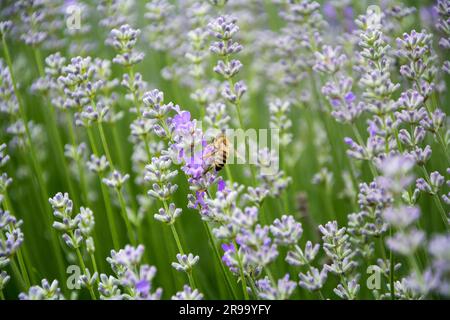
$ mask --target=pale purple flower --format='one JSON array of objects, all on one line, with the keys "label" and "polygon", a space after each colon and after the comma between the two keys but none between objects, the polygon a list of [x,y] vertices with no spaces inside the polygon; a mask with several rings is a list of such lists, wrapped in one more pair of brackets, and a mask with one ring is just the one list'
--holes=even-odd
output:
[{"label": "pale purple flower", "polygon": [[315,291],[321,289],[325,283],[327,278],[328,272],[326,268],[324,268],[320,271],[316,268],[315,267],[311,267],[306,273],[299,273],[299,279],[300,277],[299,285],[303,288],[310,291]]},{"label": "pale purple flower", "polygon": [[296,286],[296,283],[290,280],[289,274],[286,274],[284,277],[278,280],[276,285],[272,284],[268,277],[256,281],[256,288],[258,291],[258,295],[261,299],[268,300],[284,300],[288,299],[293,292]]},{"label": "pale purple flower", "polygon": [[413,228],[408,231],[404,232],[398,232],[392,237],[387,238],[386,241],[387,244],[390,249],[400,254],[407,256],[414,254],[419,247],[423,245],[425,238],[424,233],[417,229]]},{"label": "pale purple flower", "polygon": [[178,262],[174,262],[171,264],[174,269],[181,272],[191,273],[192,272],[192,268],[197,264],[199,260],[199,256],[195,256],[191,253],[187,254],[181,254],[179,253],[176,255]]},{"label": "pale purple flower", "polygon": [[378,161],[377,166],[381,172],[383,176],[378,177],[377,182],[378,185],[394,194],[398,194],[404,191],[406,187],[410,185],[413,181],[413,177],[411,171],[415,164],[414,160],[411,156],[405,155],[392,155]]},{"label": "pale purple flower", "polygon": [[275,239],[275,243],[283,245],[287,245],[287,246],[295,244],[299,241],[303,233],[303,229],[301,223],[296,222],[293,216],[283,215],[280,219],[276,219],[270,227],[270,230],[273,235]]},{"label": "pale purple flower", "polygon": [[138,38],[140,34],[140,30],[131,28],[128,24],[120,26],[118,29],[113,29],[110,34],[110,39],[108,39],[107,43],[113,46],[118,53],[113,59],[113,62],[128,67],[132,66],[142,61],[144,57],[144,54],[135,50],[136,43]]},{"label": "pale purple flower", "polygon": [[20,293],[19,298],[21,300],[64,300],[64,297],[62,293],[57,279],[50,283],[46,278],[41,281],[41,286],[38,285],[30,287],[27,293]]},{"label": "pale purple flower", "polygon": [[176,219],[180,216],[182,212],[182,208],[176,208],[175,204],[174,203],[170,203],[168,209],[160,208],[158,214],[154,214],[154,218],[159,221],[165,223],[169,225],[175,223]]},{"label": "pale purple flower", "polygon": [[338,46],[335,47],[324,45],[321,52],[315,52],[315,56],[316,60],[315,65],[313,66],[313,70],[327,74],[334,74],[344,67],[347,60],[346,55],[342,53],[342,48]]},{"label": "pale purple flower", "polygon": [[185,285],[184,284],[183,291],[178,292],[170,299],[175,300],[203,300],[203,294],[200,293],[198,289],[193,290],[192,288],[187,285]]},{"label": "pale purple flower", "polygon": [[395,227],[400,229],[404,229],[408,227],[418,220],[420,214],[420,210],[416,207],[401,206],[397,208],[390,207],[385,209],[383,213],[383,217],[387,223]]},{"label": "pale purple flower", "polygon": [[121,189],[125,183],[129,178],[129,174],[122,175],[119,171],[115,170],[110,174],[109,178],[103,178],[102,181],[103,183],[112,188],[119,189]]},{"label": "pale purple flower", "polygon": [[299,266],[306,265],[310,264],[315,258],[318,253],[320,248],[320,244],[313,245],[311,241],[307,241],[304,251],[299,246],[295,245],[293,250],[288,251],[285,260],[288,264],[295,266]]},{"label": "pale purple flower", "polygon": [[347,231],[345,227],[339,229],[336,221],[331,221],[324,225],[319,225],[319,230],[322,234],[323,248],[328,257],[332,260],[332,264],[324,267],[329,271],[339,275],[348,273],[357,266],[357,262],[353,260],[355,253],[351,248],[349,236],[346,232]]}]

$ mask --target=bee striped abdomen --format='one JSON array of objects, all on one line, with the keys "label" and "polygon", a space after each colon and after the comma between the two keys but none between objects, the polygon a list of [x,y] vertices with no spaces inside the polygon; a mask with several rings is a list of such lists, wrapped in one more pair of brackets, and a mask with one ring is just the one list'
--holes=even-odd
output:
[{"label": "bee striped abdomen", "polygon": [[214,142],[215,149],[214,162],[214,167],[216,171],[217,172],[221,170],[225,165],[227,161],[229,154],[229,142],[227,138],[223,135],[219,135]]},{"label": "bee striped abdomen", "polygon": [[227,161],[228,157],[228,151],[226,150],[221,150],[223,151],[219,153],[217,159],[215,163],[215,169],[216,171],[220,171],[225,165]]}]

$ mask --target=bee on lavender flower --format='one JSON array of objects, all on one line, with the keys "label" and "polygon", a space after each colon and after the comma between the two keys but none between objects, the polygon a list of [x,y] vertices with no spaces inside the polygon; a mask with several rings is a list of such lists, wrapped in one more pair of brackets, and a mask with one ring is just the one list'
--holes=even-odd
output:
[{"label": "bee on lavender flower", "polygon": [[215,137],[210,145],[212,151],[206,154],[205,157],[207,160],[211,159],[211,165],[209,169],[205,171],[205,173],[209,171],[214,168],[216,172],[218,172],[223,169],[227,162],[229,156],[230,150],[230,143],[228,139],[224,133],[221,133]]}]

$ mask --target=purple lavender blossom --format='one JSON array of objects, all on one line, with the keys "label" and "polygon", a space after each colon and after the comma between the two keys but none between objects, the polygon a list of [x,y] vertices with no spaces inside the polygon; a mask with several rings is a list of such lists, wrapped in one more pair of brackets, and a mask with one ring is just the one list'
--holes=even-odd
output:
[{"label": "purple lavender blossom", "polygon": [[258,291],[258,295],[261,299],[268,300],[284,300],[288,299],[293,292],[296,286],[296,283],[290,280],[289,274],[286,274],[285,276],[277,281],[277,285],[272,284],[268,277],[256,281],[256,287]]}]

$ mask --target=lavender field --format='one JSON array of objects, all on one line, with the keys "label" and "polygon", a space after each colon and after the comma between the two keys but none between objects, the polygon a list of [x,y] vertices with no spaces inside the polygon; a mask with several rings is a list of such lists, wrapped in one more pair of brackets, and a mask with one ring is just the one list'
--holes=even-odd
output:
[{"label": "lavender field", "polygon": [[100,0],[0,0],[0,300],[162,300],[280,300],[450,299],[450,116],[450,1],[350,0]]}]

